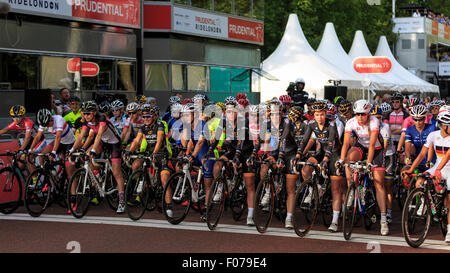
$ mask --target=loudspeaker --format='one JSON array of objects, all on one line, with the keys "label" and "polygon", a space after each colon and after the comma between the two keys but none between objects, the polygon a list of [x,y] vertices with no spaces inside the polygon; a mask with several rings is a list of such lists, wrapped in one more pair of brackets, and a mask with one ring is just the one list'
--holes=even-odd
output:
[{"label": "loudspeaker", "polygon": [[450,96],[450,81],[446,80],[441,80],[438,82],[440,93],[440,98],[446,100],[444,99],[448,96]]},{"label": "loudspeaker", "polygon": [[345,100],[347,97],[347,87],[345,86],[324,86],[324,98],[330,100],[332,103],[336,96],[342,96]]},{"label": "loudspeaker", "polygon": [[51,90],[49,89],[27,89],[26,91],[25,89],[24,104],[27,113],[36,113],[40,110],[38,109],[44,108],[51,109]]}]

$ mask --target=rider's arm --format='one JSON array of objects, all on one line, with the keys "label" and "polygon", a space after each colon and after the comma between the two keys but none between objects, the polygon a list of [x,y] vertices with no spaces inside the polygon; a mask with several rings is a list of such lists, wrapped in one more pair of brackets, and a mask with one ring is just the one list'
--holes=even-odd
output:
[{"label": "rider's arm", "polygon": [[403,146],[405,142],[405,132],[402,132],[400,138],[398,145],[396,148],[397,148],[397,151],[401,151]]},{"label": "rider's arm", "polygon": [[340,160],[345,160],[347,153],[348,150],[350,145],[351,139],[351,132],[347,132],[347,130],[344,135],[344,138],[341,153]]},{"label": "rider's arm", "polygon": [[56,132],[56,136],[54,140],[54,143],[52,152],[53,152],[57,153],[55,152],[57,151],[60,144],[62,133],[63,131],[61,130]]},{"label": "rider's arm", "polygon": [[130,146],[129,151],[132,152],[136,149],[141,142],[141,137],[142,139],[143,133],[141,132],[139,132],[136,137],[133,141]]},{"label": "rider's arm", "polygon": [[8,132],[8,128],[6,127],[0,130],[0,135],[4,134]]},{"label": "rider's arm", "polygon": [[440,163],[437,167],[436,170],[442,170],[446,165],[448,162],[450,158],[450,149],[449,149],[444,156]]},{"label": "rider's arm", "polygon": [[423,146],[419,154],[415,160],[410,168],[410,170],[414,170],[420,163],[427,154],[429,149],[429,147]]},{"label": "rider's arm", "polygon": [[96,153],[99,149],[98,149],[101,142],[101,139],[103,134],[107,129],[107,125],[105,123],[101,122],[100,123],[100,124],[98,132],[95,138],[94,143],[92,147],[92,151]]},{"label": "rider's arm", "polygon": [[30,150],[34,148],[37,144],[37,143],[41,138],[43,134],[43,133],[44,132],[39,130],[37,134],[33,140],[31,146],[30,145]]},{"label": "rider's arm", "polygon": [[165,135],[164,131],[159,130],[157,133],[157,142],[154,149],[153,154],[157,154],[162,146],[163,146]]},{"label": "rider's arm", "polygon": [[25,137],[23,142],[20,148],[20,150],[24,150],[27,146],[28,144],[31,140],[31,131],[27,131],[25,134]]},{"label": "rider's arm", "polygon": [[306,130],[299,147],[297,151],[297,153],[301,153],[303,152],[304,154],[310,149],[306,150],[305,147],[309,142],[311,135],[313,131],[311,127],[313,126],[308,125],[306,128]]},{"label": "rider's arm", "polygon": [[73,151],[81,147],[82,146],[82,142],[85,135],[88,130],[90,130],[87,126],[83,126],[81,131],[79,135],[77,137],[74,144],[73,145],[71,149],[71,151]]}]

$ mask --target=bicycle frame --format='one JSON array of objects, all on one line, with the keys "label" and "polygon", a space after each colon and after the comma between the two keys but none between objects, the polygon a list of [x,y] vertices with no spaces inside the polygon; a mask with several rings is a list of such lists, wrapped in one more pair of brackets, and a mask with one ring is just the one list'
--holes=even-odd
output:
[{"label": "bicycle frame", "polygon": [[[105,195],[109,195],[118,190],[114,189],[108,192],[105,191],[106,180],[110,171],[112,174],[112,167],[110,161],[107,159],[93,159],[90,161],[86,160],[82,168],[86,170],[86,174],[83,180],[83,194],[85,194],[86,189],[89,189],[88,181],[88,177],[90,177],[94,183],[93,183],[96,189],[99,193],[101,197],[105,197]],[[89,162],[92,162],[94,166],[95,165],[100,165],[96,163],[104,163],[105,165],[105,173],[102,180],[100,182],[97,178],[93,173],[93,172],[90,166]]]},{"label": "bicycle frame", "polygon": [[[199,191],[201,178],[203,177],[203,171],[201,167],[200,166],[199,171],[196,182],[198,186],[199,187],[195,188],[192,180],[190,172],[191,168],[191,164],[187,162],[186,161],[184,165],[183,163],[183,169],[184,177],[183,181],[181,185],[181,191],[179,190],[180,188],[180,183],[178,183],[176,188],[172,197],[172,199],[179,201],[182,197],[182,193],[183,193],[185,188],[186,182],[187,181],[189,182],[192,190],[191,191],[193,203],[198,202],[199,198],[199,194],[198,196]],[[179,193],[180,195],[178,196],[175,194]]]}]

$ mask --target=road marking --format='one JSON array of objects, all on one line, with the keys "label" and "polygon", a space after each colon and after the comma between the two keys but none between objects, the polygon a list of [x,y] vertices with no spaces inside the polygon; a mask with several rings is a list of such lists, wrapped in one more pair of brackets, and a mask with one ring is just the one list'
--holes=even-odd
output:
[{"label": "road marking", "polygon": [[[77,219],[70,215],[42,215],[36,218],[32,217],[27,214],[12,214],[10,215],[1,215],[0,220],[34,221],[39,222],[58,222],[63,223],[94,224],[117,225],[127,226],[157,228],[186,230],[197,231],[204,231],[211,232],[207,227],[205,223],[197,222],[183,222],[177,225],[173,225],[164,220],[146,219],[142,219],[138,221],[133,221],[128,218],[122,217],[106,217],[86,216],[81,219]],[[255,228],[242,225],[238,225],[220,224],[214,232],[220,232],[244,234],[263,236],[275,236],[290,237],[303,240],[296,235],[294,231],[281,228],[269,228],[267,232],[263,234],[258,233]],[[366,244],[376,242],[382,245],[409,247],[403,237],[374,235],[370,234],[352,234],[352,238],[349,242]],[[342,232],[332,233],[325,231],[321,231],[311,230],[305,238],[308,239],[325,240],[346,242],[343,236]],[[425,240],[421,248],[450,251],[450,247],[445,244],[443,240]]]}]

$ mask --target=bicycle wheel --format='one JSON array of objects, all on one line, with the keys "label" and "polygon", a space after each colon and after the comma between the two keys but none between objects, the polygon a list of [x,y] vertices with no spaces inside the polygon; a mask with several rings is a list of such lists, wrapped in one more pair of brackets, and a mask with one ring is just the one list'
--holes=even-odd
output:
[{"label": "bicycle wheel", "polygon": [[10,167],[5,167],[0,170],[0,212],[4,214],[8,214],[12,213],[20,206],[22,199],[22,194],[23,188],[22,183],[23,183],[18,174]]},{"label": "bicycle wheel", "polygon": [[263,233],[267,231],[267,229],[270,224],[274,211],[274,198],[275,200],[274,186],[270,179],[272,178],[265,177],[259,184],[257,188],[255,193],[254,208],[254,215],[253,219],[256,227],[259,233]]},{"label": "bicycle wheel", "polygon": [[319,199],[317,185],[312,179],[307,179],[309,180],[304,181],[298,189],[295,196],[294,211],[293,219],[294,231],[298,236],[303,237],[307,234],[314,224],[314,222],[318,212]]},{"label": "bicycle wheel", "polygon": [[284,177],[282,178],[277,178],[280,180],[276,182],[280,184],[277,186],[281,188],[279,188],[275,187],[276,191],[275,197],[275,201],[274,214],[278,220],[282,222],[284,224],[287,214],[287,195],[285,181]]},{"label": "bicycle wheel", "polygon": [[119,197],[118,193],[117,182],[112,172],[108,172],[107,179],[106,177],[105,184],[105,199],[106,199],[109,206],[113,211],[116,211],[118,207],[119,201]]},{"label": "bicycle wheel", "polygon": [[125,208],[128,215],[132,220],[136,221],[140,219],[146,211],[147,203],[149,202],[150,192],[150,186],[146,178],[144,170],[137,170],[131,174],[128,180],[125,192]]},{"label": "bicycle wheel", "polygon": [[217,226],[220,219],[223,213],[224,209],[225,202],[228,190],[227,188],[227,184],[225,180],[222,176],[218,176],[212,183],[210,188],[207,206],[206,213],[206,219],[207,225],[210,230],[214,230]]},{"label": "bicycle wheel", "polygon": [[63,163],[56,163],[57,165],[57,175],[58,181],[54,181],[57,188],[57,190],[54,194],[56,195],[54,197],[56,201],[61,207],[66,208],[68,207],[66,197],[69,183],[69,179],[67,177],[66,171]]},{"label": "bicycle wheel", "polygon": [[409,194],[406,200],[405,205],[402,212],[402,231],[405,239],[408,244],[412,247],[416,248],[420,246],[424,241],[428,233],[431,223],[431,209],[429,205],[430,203],[423,188],[416,188]]},{"label": "bicycle wheel", "polygon": [[381,219],[377,203],[376,196],[373,190],[375,189],[368,189],[365,198],[365,202],[366,210],[364,216],[364,225],[366,230],[370,230],[371,229],[372,225],[376,223],[378,219]]},{"label": "bicycle wheel", "polygon": [[352,232],[355,222],[356,216],[358,213],[357,209],[356,186],[354,182],[352,182],[350,186],[347,190],[344,207],[343,218],[343,229],[344,237],[346,240],[350,240]]},{"label": "bicycle wheel", "polygon": [[39,217],[45,210],[49,206],[50,196],[51,182],[49,177],[42,168],[38,168],[30,174],[28,178],[25,186],[24,199],[24,204],[27,211],[31,216],[35,217]]},{"label": "bicycle wheel", "polygon": [[230,201],[229,205],[231,209],[232,215],[234,221],[239,221],[247,208],[247,191],[244,183],[242,179],[239,179],[239,181],[236,181],[234,186],[229,195],[229,201]]},{"label": "bicycle wheel", "polygon": [[[89,176],[87,176],[85,169],[77,169],[70,180],[67,194],[67,198],[70,210],[73,216],[77,218],[82,218],[87,212],[89,208],[91,198],[95,195],[96,191]],[[74,198],[71,198],[71,190],[74,186],[75,190]]]},{"label": "bicycle wheel", "polygon": [[319,197],[319,211],[322,217],[321,216],[323,224],[327,229],[331,224],[333,215],[332,203],[332,200],[331,183],[329,182],[328,181],[326,189],[324,193],[320,199]]},{"label": "bicycle wheel", "polygon": [[[184,173],[174,173],[169,179],[164,189],[162,202],[163,206],[163,213],[169,223],[176,225],[183,221],[188,214],[189,211],[192,204],[192,193],[191,186],[188,179],[186,178]],[[169,203],[167,199],[171,199]]]}]

